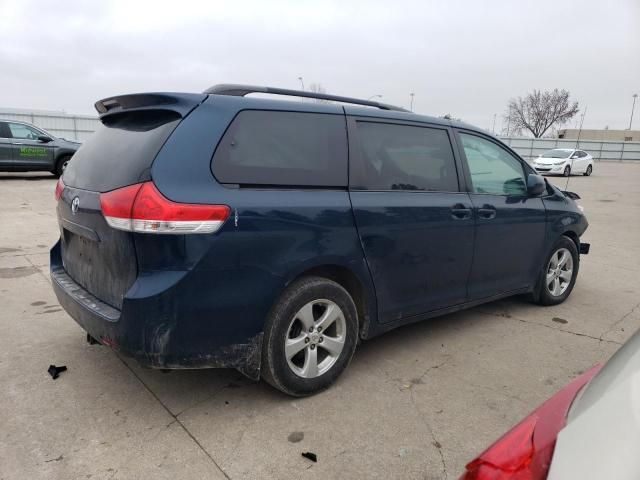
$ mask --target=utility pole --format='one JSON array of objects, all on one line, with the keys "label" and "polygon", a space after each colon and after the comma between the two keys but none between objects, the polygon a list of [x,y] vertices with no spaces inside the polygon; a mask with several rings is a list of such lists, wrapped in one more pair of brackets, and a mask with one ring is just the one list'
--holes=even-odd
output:
[{"label": "utility pole", "polygon": [[633,117],[635,106],[636,100],[638,96],[637,92],[636,94],[633,94],[633,102],[631,114],[630,119],[629,128],[627,129],[631,130]]},{"label": "utility pole", "polygon": [[415,95],[414,93],[410,93],[410,111],[413,112],[413,108],[414,96]]}]

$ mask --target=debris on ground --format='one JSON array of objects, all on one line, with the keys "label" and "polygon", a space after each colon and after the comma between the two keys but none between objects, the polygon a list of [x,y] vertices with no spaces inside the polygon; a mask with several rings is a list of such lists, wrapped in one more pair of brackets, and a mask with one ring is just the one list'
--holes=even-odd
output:
[{"label": "debris on ground", "polygon": [[309,452],[303,452],[301,455],[306,458],[312,461],[313,462],[317,462],[317,456],[315,453]]},{"label": "debris on ground", "polygon": [[51,375],[54,380],[57,379],[60,374],[61,373],[67,370],[67,366],[60,366],[50,365],[48,369],[48,373]]}]

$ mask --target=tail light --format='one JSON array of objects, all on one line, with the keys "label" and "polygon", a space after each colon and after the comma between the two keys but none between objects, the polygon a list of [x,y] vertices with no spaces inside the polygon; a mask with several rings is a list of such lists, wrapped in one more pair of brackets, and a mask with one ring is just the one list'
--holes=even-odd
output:
[{"label": "tail light", "polygon": [[568,412],[576,396],[599,370],[602,366],[595,366],[573,381],[543,404],[466,466],[466,471],[459,480],[545,480],[547,476],[558,433],[565,425]]},{"label": "tail light", "polygon": [[100,195],[101,210],[108,224],[114,228],[127,231],[147,233],[177,234],[196,233],[211,233],[217,231],[230,215],[230,208],[225,205],[211,205],[176,203],[166,198],[160,193],[152,182],[139,183],[108,192]]},{"label": "tail light", "polygon": [[55,190],[55,199],[56,201],[60,200],[61,197],[65,186],[61,178],[59,178],[56,185]]}]

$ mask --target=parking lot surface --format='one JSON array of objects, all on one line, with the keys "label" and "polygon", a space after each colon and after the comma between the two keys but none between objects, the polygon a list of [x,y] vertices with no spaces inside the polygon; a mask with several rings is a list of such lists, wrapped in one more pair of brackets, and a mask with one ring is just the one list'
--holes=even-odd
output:
[{"label": "parking lot surface", "polygon": [[[591,253],[583,258],[574,292],[564,304],[553,307],[538,307],[514,297],[397,330],[360,345],[348,370],[330,390],[310,398],[292,399],[261,383],[253,383],[232,370],[176,371],[169,373],[147,370],[103,347],[86,344],[83,331],[58,305],[48,278],[48,250],[58,237],[53,194],[55,181],[50,175],[0,174],[0,479],[173,479],[177,478],[248,479],[283,478],[456,479],[472,458],[527,413],[584,370],[607,359],[640,325],[640,164],[597,163],[592,177],[571,177],[568,190],[580,193],[590,226],[582,240],[592,243]],[[69,368],[55,381],[46,373],[50,364],[65,365]],[[319,457],[316,464],[300,455],[309,450]],[[564,189],[566,178],[551,179]]]}]

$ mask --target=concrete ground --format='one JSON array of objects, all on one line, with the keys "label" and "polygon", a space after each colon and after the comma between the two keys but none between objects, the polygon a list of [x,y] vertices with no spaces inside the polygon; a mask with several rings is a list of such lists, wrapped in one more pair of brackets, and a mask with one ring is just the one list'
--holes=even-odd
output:
[{"label": "concrete ground", "polygon": [[[83,332],[57,304],[48,276],[48,250],[58,237],[53,196],[55,182],[49,175],[0,173],[0,479],[172,479],[176,478],[249,479],[281,478],[456,479],[467,462],[522,417],[586,368],[606,360],[640,325],[640,165],[596,164],[593,177],[572,177],[568,188],[580,194],[591,225],[583,240],[592,242],[592,253],[582,260],[578,282],[567,303],[544,309],[513,298],[404,328],[365,343],[359,348],[349,369],[332,389],[309,399],[290,399],[262,383],[254,384],[231,370],[161,372],[144,370],[105,347],[86,345]],[[55,382],[46,371],[50,363],[69,367]],[[317,464],[300,456],[305,450],[318,454]]]}]

